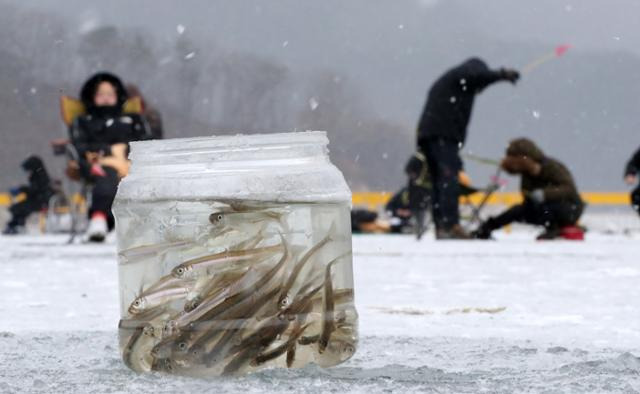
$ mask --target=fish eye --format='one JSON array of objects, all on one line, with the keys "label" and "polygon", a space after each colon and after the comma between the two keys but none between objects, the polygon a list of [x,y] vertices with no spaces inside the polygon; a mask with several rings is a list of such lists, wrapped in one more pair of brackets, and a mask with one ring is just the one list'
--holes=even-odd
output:
[{"label": "fish eye", "polygon": [[141,303],[140,300],[136,299],[134,302],[134,306],[139,307]]},{"label": "fish eye", "polygon": [[187,346],[185,342],[180,342],[178,346],[180,350],[185,350],[185,349]]},{"label": "fish eye", "polygon": [[209,219],[212,224],[218,224],[222,221],[224,217],[222,213],[214,213],[210,215]]},{"label": "fish eye", "polygon": [[184,273],[184,268],[180,267],[181,268],[178,268],[176,272],[181,275]]}]

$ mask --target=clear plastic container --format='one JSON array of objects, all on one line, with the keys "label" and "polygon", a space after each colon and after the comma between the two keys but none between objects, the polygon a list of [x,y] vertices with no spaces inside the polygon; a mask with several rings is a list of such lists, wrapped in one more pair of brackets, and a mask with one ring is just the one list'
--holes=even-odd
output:
[{"label": "clear plastic container", "polygon": [[306,132],[150,141],[131,143],[131,172],[120,184],[114,207],[118,244],[121,319],[119,325],[120,348],[125,364],[135,371],[159,371],[192,376],[209,376],[246,373],[267,367],[300,367],[312,362],[327,368],[345,361],[354,354],[358,339],[353,287],[350,214],[350,192],[341,173],[328,159],[327,138],[324,132]]}]

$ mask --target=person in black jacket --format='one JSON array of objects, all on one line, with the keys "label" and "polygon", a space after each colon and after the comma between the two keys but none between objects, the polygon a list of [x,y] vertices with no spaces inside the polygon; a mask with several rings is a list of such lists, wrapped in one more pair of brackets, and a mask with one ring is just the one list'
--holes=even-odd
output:
[{"label": "person in black jacket", "polygon": [[90,221],[87,236],[89,241],[101,242],[114,224],[111,208],[119,181],[128,172],[128,142],[153,138],[150,129],[143,117],[138,114],[123,114],[123,107],[128,97],[126,90],[120,79],[111,73],[99,73],[90,78],[81,89],[81,99],[88,113],[76,118],[70,128],[71,141],[78,154],[80,172],[84,179],[93,184],[91,204],[89,209]]},{"label": "person in black jacket", "polygon": [[[630,185],[636,185],[638,181],[638,176],[640,173],[640,149],[638,149],[627,164],[625,171],[625,182]],[[637,213],[640,214],[640,184],[632,191],[631,196],[631,202],[632,206]]]},{"label": "person in black jacket", "polygon": [[469,238],[468,234],[459,226],[458,202],[459,196],[458,172],[462,169],[462,162],[459,156],[459,150],[465,143],[468,125],[471,115],[475,96],[488,86],[499,81],[508,81],[515,84],[519,78],[519,74],[516,70],[502,68],[497,70],[491,70],[484,61],[478,58],[472,58],[449,70],[436,81],[431,88],[418,127],[418,148],[426,157],[432,183],[432,206],[433,218],[436,225],[436,235],[437,239],[458,238]]},{"label": "person in black jacket", "polygon": [[12,205],[10,211],[12,217],[3,233],[6,234],[17,234],[21,232],[29,215],[42,209],[47,207],[49,200],[53,194],[50,178],[41,159],[37,156],[30,156],[20,165],[29,175],[29,184],[21,186],[12,191],[12,195],[22,193],[27,194],[25,199]]}]

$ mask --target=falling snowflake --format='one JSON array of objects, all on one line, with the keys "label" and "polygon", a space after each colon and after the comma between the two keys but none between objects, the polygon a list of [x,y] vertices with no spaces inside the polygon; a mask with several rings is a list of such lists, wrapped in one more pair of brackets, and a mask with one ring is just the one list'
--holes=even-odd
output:
[{"label": "falling snowflake", "polygon": [[534,111],[533,109],[532,114],[535,119],[539,119],[541,115],[539,111],[535,110]]},{"label": "falling snowflake", "polygon": [[452,103],[455,103],[457,100],[458,99],[454,96],[451,96],[449,101]]},{"label": "falling snowflake", "polygon": [[318,100],[314,97],[311,97],[309,100],[309,105],[312,111],[314,111],[318,108],[319,104]]},{"label": "falling snowflake", "polygon": [[185,60],[189,60],[193,58],[194,58],[196,53],[195,52],[191,52],[187,54],[184,58]]},{"label": "falling snowflake", "polygon": [[284,48],[288,46],[289,45],[289,41],[285,41],[282,43],[282,47]]},{"label": "falling snowflake", "polygon": [[181,35],[185,32],[186,28],[184,25],[180,24],[179,23],[176,27],[176,30],[179,35]]}]

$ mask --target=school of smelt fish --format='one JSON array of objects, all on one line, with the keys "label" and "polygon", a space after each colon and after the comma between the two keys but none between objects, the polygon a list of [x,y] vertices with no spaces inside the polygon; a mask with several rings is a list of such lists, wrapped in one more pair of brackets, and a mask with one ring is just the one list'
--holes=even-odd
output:
[{"label": "school of smelt fish", "polygon": [[[119,324],[122,357],[127,366],[136,371],[157,371],[196,376],[246,373],[269,366],[298,367],[313,362],[321,366],[332,366],[347,360],[354,354],[357,341],[357,315],[353,306],[353,288],[334,288],[334,271],[343,262],[350,262],[350,252],[332,251],[332,229],[318,242],[305,248],[289,244],[282,232],[281,218],[273,212],[263,210],[253,211],[213,212],[209,218],[212,238],[233,230],[235,226],[249,223],[263,228],[258,233],[228,246],[221,252],[199,256],[179,263],[170,272],[142,291],[129,305],[128,314]],[[138,258],[164,250],[188,246],[188,241],[176,241],[158,245],[136,247],[120,252],[120,260],[133,265]],[[263,230],[274,223],[277,230],[267,237]],[[333,258],[322,262],[318,256],[336,252]]]}]

